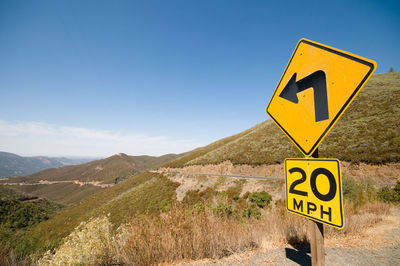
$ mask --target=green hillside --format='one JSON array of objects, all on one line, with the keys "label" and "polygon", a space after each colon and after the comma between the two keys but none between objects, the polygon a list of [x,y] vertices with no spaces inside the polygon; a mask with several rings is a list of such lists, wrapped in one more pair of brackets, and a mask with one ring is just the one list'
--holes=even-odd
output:
[{"label": "green hillside", "polygon": [[104,189],[98,186],[89,185],[85,185],[81,186],[77,184],[69,183],[59,183],[55,184],[45,184],[31,185],[9,186],[14,190],[20,192],[28,193],[32,195],[42,198],[46,198],[50,200],[61,204],[68,205],[78,202],[84,198]]},{"label": "green hillside", "polygon": [[24,256],[25,252],[24,240],[30,238],[26,236],[26,232],[41,222],[49,219],[62,209],[62,206],[44,199],[35,199],[29,195],[18,193],[6,187],[0,185],[0,243],[1,247],[0,256],[0,264],[4,266],[4,261],[2,261],[3,255],[12,250],[16,256]]},{"label": "green hillside", "polygon": [[118,184],[87,197],[77,204],[68,207],[56,216],[49,220],[38,225],[31,233],[32,239],[36,240],[32,245],[52,245],[70,233],[79,223],[88,219],[102,214],[106,215],[109,214],[110,218],[116,227],[137,213],[154,213],[159,211],[159,206],[162,202],[166,202],[175,198],[175,190],[178,184],[170,181],[162,175],[146,172],[135,176]]},{"label": "green hillside", "polygon": [[[320,157],[331,157],[350,162],[383,163],[400,161],[400,72],[393,73],[377,74],[372,77],[319,147]],[[163,167],[182,167],[186,165],[193,165],[216,164],[228,160],[235,164],[248,164],[252,165],[280,163],[286,158],[303,156],[285,135],[271,120],[267,120],[239,134],[226,138],[194,151],[176,160],[166,163]]]}]

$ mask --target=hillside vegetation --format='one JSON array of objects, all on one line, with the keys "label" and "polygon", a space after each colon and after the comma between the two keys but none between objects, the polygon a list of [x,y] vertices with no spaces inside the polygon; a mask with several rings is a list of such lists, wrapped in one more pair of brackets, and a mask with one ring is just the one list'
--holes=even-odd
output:
[{"label": "hillside vegetation", "polygon": [[77,226],[83,221],[87,220],[91,217],[96,217],[100,215],[108,215],[115,226],[119,225],[137,213],[158,213],[160,204],[171,201],[175,198],[175,190],[178,184],[170,181],[161,175],[153,173],[146,172],[128,179],[112,187],[105,189],[86,198],[77,204],[68,207],[52,219],[38,225],[31,233],[32,238],[36,241],[32,243],[32,248],[38,248],[38,246],[47,247],[56,245],[60,239],[66,236]]},{"label": "hillside vegetation", "polygon": [[16,191],[30,194],[41,198],[45,198],[50,200],[61,204],[68,205],[74,204],[91,195],[95,193],[104,189],[98,186],[89,185],[85,185],[81,186],[77,184],[69,183],[58,183],[56,184],[46,184],[30,185],[26,185],[10,186],[10,188]]},{"label": "hillside vegetation", "polygon": [[[400,161],[400,72],[393,73],[377,74],[372,77],[353,102],[319,147],[319,157],[331,157],[350,162],[363,162],[375,164]],[[281,163],[286,157],[304,157],[284,134],[270,119],[238,134],[218,141],[189,153],[179,159],[166,163],[163,167],[182,167],[186,165],[195,165],[216,164],[229,160],[234,164],[244,164],[255,165]]]},{"label": "hillside vegetation", "polygon": [[[12,250],[15,256],[25,256],[25,240],[30,238],[26,236],[26,232],[33,227],[43,221],[47,220],[56,214],[62,207],[62,206],[44,199],[28,200],[32,198],[30,195],[18,193],[6,187],[0,185],[0,243],[1,247],[0,254],[0,259],[4,253],[5,254]],[[0,260],[0,264],[3,265],[3,261]]]}]

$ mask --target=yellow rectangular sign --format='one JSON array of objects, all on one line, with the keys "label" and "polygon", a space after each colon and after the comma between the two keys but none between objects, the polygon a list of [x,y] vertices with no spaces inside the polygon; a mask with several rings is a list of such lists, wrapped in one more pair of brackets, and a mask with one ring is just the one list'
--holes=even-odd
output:
[{"label": "yellow rectangular sign", "polygon": [[285,159],[285,166],[286,190],[286,202],[288,211],[337,228],[343,228],[344,224],[342,194],[342,190],[340,170],[340,165],[337,159],[306,159]]}]

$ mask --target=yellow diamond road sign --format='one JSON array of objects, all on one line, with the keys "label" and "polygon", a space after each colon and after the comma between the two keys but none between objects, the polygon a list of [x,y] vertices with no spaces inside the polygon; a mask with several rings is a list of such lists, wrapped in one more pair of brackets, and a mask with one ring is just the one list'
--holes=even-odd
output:
[{"label": "yellow diamond road sign", "polygon": [[286,196],[287,210],[291,212],[337,228],[343,228],[344,224],[342,196],[342,191],[339,160],[334,159],[285,159]]},{"label": "yellow diamond road sign", "polygon": [[301,39],[298,43],[296,48],[283,74],[267,107],[267,113],[301,151],[305,156],[310,156],[315,150],[355,97],[375,70],[376,65],[374,61],[334,48],[305,39]]}]

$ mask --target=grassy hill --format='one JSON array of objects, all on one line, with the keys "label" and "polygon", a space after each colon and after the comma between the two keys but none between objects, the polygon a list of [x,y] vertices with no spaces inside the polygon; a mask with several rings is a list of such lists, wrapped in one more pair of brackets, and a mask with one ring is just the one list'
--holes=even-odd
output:
[{"label": "grassy hill", "polygon": [[[374,163],[399,162],[400,156],[400,72],[377,74],[372,77],[319,147],[320,157],[331,157],[346,161]],[[248,164],[253,165],[281,163],[286,157],[304,157],[284,134],[271,120],[267,120],[239,134],[223,139],[191,152],[180,158],[164,164],[163,167],[182,167],[186,165],[193,165],[216,164],[228,160],[235,164]]]},{"label": "grassy hill", "polygon": [[105,189],[98,186],[89,185],[85,185],[81,186],[77,184],[69,183],[59,183],[57,184],[44,184],[30,185],[10,186],[10,188],[16,191],[30,194],[41,198],[45,198],[50,200],[64,205],[68,205],[73,204],[80,201],[85,198],[95,193]]}]

